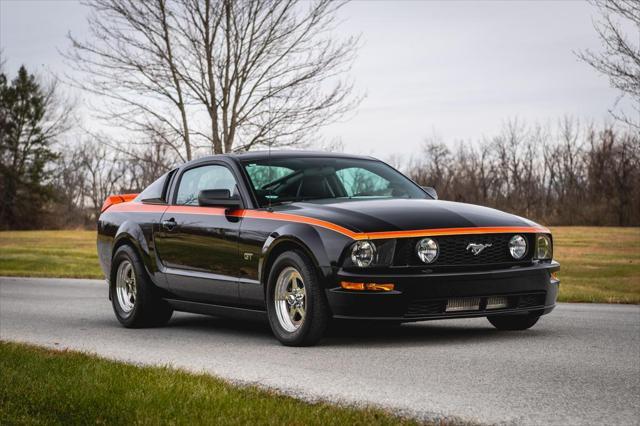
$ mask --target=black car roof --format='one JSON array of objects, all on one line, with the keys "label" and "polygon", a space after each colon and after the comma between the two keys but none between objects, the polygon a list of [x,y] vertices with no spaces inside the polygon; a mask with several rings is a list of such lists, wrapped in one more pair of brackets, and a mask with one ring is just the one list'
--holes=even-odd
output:
[{"label": "black car roof", "polygon": [[221,154],[203,157],[193,160],[187,164],[197,163],[219,159],[234,159],[240,161],[253,161],[267,159],[270,157],[274,159],[283,158],[320,158],[325,157],[342,158],[363,159],[376,160],[374,157],[368,156],[339,153],[316,151],[290,150],[272,150],[269,154],[269,151],[264,150],[262,151],[254,151],[238,153]]}]

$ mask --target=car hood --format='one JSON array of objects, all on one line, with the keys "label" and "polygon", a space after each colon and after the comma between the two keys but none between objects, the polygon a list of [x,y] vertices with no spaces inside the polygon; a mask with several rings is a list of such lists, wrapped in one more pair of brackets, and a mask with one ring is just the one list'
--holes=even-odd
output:
[{"label": "car hood", "polygon": [[284,213],[294,214],[321,220],[346,228],[352,231],[365,233],[452,228],[497,227],[523,227],[540,226],[530,220],[494,209],[470,204],[438,200],[418,199],[379,199],[377,200],[347,200],[339,202],[298,202],[274,208],[274,210]]}]

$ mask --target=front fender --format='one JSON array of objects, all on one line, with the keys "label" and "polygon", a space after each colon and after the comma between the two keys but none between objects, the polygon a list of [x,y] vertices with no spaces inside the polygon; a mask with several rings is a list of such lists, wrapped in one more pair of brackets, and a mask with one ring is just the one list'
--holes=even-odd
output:
[{"label": "front fender", "polygon": [[333,272],[333,265],[337,261],[327,248],[323,232],[310,225],[290,223],[282,226],[271,233],[263,245],[260,258],[258,275],[261,282],[265,282],[267,277],[265,276],[268,271],[268,267],[273,260],[272,255],[277,255],[281,252],[280,247],[284,244],[288,245],[293,244],[302,248],[312,260],[320,273],[325,277],[329,275]]}]

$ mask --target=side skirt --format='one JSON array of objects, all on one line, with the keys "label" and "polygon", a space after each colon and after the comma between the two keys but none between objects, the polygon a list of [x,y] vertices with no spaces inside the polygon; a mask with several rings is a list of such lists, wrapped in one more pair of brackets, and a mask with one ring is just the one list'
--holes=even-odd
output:
[{"label": "side skirt", "polygon": [[179,311],[193,313],[216,316],[241,319],[244,320],[263,321],[267,320],[267,315],[266,311],[235,307],[188,301],[173,299],[164,299],[170,304],[174,310]]}]

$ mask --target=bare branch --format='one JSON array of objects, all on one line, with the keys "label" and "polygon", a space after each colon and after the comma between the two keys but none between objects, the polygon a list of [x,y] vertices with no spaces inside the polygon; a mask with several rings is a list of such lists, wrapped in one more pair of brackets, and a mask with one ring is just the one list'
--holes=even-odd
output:
[{"label": "bare branch", "polygon": [[332,36],[336,11],[344,5],[343,1],[251,0],[240,2],[229,0],[156,0],[145,2],[133,0],[86,0],[92,11],[90,18],[91,36],[86,42],[69,35],[72,47],[65,57],[84,78],[71,83],[105,99],[99,113],[101,117],[134,132],[147,132],[148,123],[161,123],[164,130],[174,133],[169,139],[181,139],[180,155],[191,160],[193,147],[206,146],[209,152],[218,153],[249,149],[258,145],[290,146],[312,137],[319,128],[338,119],[358,105],[360,98],[353,96],[353,84],[340,78],[351,67],[359,39],[335,40]]},{"label": "bare branch", "polygon": [[[640,37],[640,2],[633,0],[593,0],[593,4],[598,7],[601,13],[601,19],[593,24],[603,46],[603,51],[599,53],[588,50],[578,53],[579,58],[601,73],[609,77],[610,85],[621,91],[621,96],[610,111],[613,117],[631,126],[636,129],[640,130]],[[632,116],[618,109],[621,98],[626,96],[631,99]],[[624,31],[625,25],[632,29],[633,37],[627,36]]]}]

